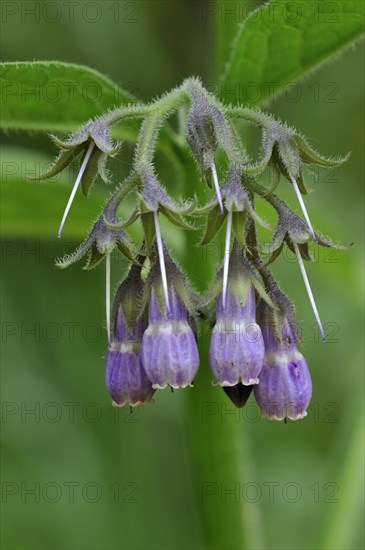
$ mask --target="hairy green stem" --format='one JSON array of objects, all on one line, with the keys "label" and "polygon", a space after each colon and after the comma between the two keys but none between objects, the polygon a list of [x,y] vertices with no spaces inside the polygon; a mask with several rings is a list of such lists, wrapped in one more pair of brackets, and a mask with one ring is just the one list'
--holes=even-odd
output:
[{"label": "hairy green stem", "polygon": [[222,109],[223,112],[228,119],[235,120],[245,120],[253,123],[259,126],[264,128],[272,125],[274,120],[272,117],[257,109],[251,109],[246,107],[232,106],[224,106]]}]

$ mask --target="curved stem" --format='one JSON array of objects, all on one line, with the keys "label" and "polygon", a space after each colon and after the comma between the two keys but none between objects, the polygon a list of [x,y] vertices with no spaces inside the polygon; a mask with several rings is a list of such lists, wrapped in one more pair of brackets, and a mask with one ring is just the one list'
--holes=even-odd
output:
[{"label": "curved stem", "polygon": [[227,106],[223,108],[224,115],[231,119],[243,119],[256,124],[261,127],[266,127],[273,123],[273,118],[267,115],[263,112],[259,110],[255,109],[251,109],[246,107],[232,106]]},{"label": "curved stem", "polygon": [[139,171],[152,168],[153,157],[155,150],[155,146],[159,131],[167,116],[171,115],[177,108],[185,103],[188,98],[186,91],[182,89],[176,89],[156,102],[148,114],[142,126],[139,139],[136,148],[134,164],[136,170]]},{"label": "curved stem", "polygon": [[106,124],[111,125],[118,122],[131,118],[140,118],[145,116],[151,111],[151,106],[142,104],[138,104],[136,105],[130,105],[116,109],[107,113],[104,117],[102,117]]}]

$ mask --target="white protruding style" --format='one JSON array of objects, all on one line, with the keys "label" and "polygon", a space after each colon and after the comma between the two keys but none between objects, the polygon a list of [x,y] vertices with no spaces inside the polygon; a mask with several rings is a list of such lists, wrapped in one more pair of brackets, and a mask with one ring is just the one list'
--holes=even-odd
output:
[{"label": "white protruding style", "polygon": [[78,174],[74,185],[67,204],[60,224],[58,232],[58,237],[60,239],[63,228],[65,222],[75,196],[77,190],[82,178],[94,147],[94,142],[91,142],[89,145],[84,158]]},{"label": "white protruding style", "polygon": [[326,338],[325,334],[321,320],[318,311],[314,298],[310,285],[303,261],[298,245],[295,243],[293,243],[298,261],[299,265],[303,278],[306,288],[311,305],[317,322],[324,342]]},{"label": "white protruding style", "polygon": [[110,252],[108,252],[105,257],[106,263],[106,321],[107,335],[109,346],[111,343],[111,336],[110,313],[110,287],[111,271],[110,256]]},{"label": "white protruding style", "polygon": [[232,211],[229,211],[227,218],[226,236],[225,245],[225,255],[224,260],[223,279],[222,302],[223,309],[227,308],[226,307],[227,288],[228,284],[229,265],[230,257],[231,232],[232,228]]},{"label": "white protruding style", "polygon": [[218,179],[216,167],[214,162],[212,162],[211,167],[212,174],[216,193],[221,212],[223,215],[224,210],[222,198]]},{"label": "white protruding style", "polygon": [[304,202],[298,185],[296,179],[292,176],[290,175],[291,180],[298,199],[303,213],[307,223],[309,229],[312,235],[314,241],[316,242],[316,238],[315,233],[308,214],[306,207]]},{"label": "white protruding style", "polygon": [[165,299],[166,309],[168,313],[170,311],[170,307],[168,289],[166,271],[165,263],[164,258],[163,246],[160,227],[158,213],[156,210],[153,214],[154,214],[154,221],[156,233],[156,237],[159,259],[160,269],[164,295]]}]

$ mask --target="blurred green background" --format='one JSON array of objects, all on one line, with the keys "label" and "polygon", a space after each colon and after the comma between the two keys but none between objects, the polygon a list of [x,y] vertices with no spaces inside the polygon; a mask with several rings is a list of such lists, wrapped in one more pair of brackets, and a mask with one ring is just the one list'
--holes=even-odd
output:
[{"label": "blurred green background", "polygon": [[[314,392],[307,419],[297,423],[272,423],[260,417],[253,399],[245,410],[236,412],[220,388],[211,388],[197,408],[194,421],[203,433],[223,425],[243,441],[245,452],[241,462],[250,464],[249,474],[232,481],[228,472],[218,479],[195,473],[196,456],[191,449],[191,431],[186,414],[191,392],[198,392],[203,379],[200,372],[195,389],[158,393],[155,404],[134,412],[112,409],[104,384],[105,331],[104,322],[104,268],[83,272],[77,265],[62,273],[54,267],[55,258],[71,250],[100,209],[100,198],[107,195],[100,184],[89,201],[76,198],[61,242],[55,237],[72,180],[40,186],[8,177],[9,158],[20,175],[56,153],[47,135],[12,132],[3,134],[2,233],[3,286],[2,291],[2,545],[4,549],[50,550],[125,549],[202,549],[207,547],[202,511],[207,503],[218,510],[223,528],[230,505],[245,502],[246,523],[252,531],[252,549],[363,549],[363,514],[363,306],[363,152],[364,148],[363,53],[362,45],[306,78],[292,94],[279,97],[267,109],[304,133],[323,154],[340,155],[352,150],[351,159],[337,171],[307,174],[308,185],[315,191],[305,200],[315,226],[336,239],[356,243],[352,250],[331,255],[321,249],[316,262],[307,269],[329,337],[327,344],[320,343],[297,264],[289,254],[275,263],[273,270],[288,295],[295,301],[305,340],[305,354],[312,373]],[[67,2],[2,2],[11,7],[2,25],[1,48],[3,61],[51,59],[84,64],[102,72],[143,100],[150,100],[194,73],[211,87],[213,70],[212,18],[203,17],[204,1],[159,1],[105,2],[75,2],[72,13]],[[200,249],[186,245],[185,236],[166,224],[166,237],[176,256],[189,268],[196,287],[206,288],[212,273]],[[113,166],[119,177],[127,170],[133,149],[128,145]],[[119,258],[114,258],[113,275],[115,285],[128,266]],[[279,192],[297,209],[291,188],[283,182]],[[38,16],[23,11],[35,3],[41,7]],[[230,527],[224,535],[230,549]],[[236,495],[224,493],[235,485]],[[201,184],[197,173],[193,185]],[[209,366],[203,360],[201,372]]]}]

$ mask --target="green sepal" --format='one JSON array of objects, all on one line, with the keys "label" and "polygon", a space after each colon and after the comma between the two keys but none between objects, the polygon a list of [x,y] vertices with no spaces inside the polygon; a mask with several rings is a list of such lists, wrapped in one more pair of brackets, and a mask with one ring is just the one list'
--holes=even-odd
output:
[{"label": "green sepal", "polygon": [[286,318],[297,339],[301,341],[301,332],[296,319],[295,309],[294,305],[283,292],[282,292],[274,278],[270,272],[265,266],[260,266],[260,273],[264,281],[265,285],[272,300],[275,305],[275,308],[270,308],[269,312],[270,318],[270,323],[274,331],[276,337],[279,342],[282,338],[282,325]]},{"label": "green sepal", "polygon": [[141,213],[141,220],[144,232],[145,238],[145,245],[148,253],[149,249],[150,250],[155,238],[155,229],[154,216],[153,212],[148,211],[145,213]]},{"label": "green sepal", "polygon": [[196,209],[189,215],[199,217],[205,215],[218,205],[218,201],[216,197],[209,202],[205,205]]},{"label": "green sepal", "polygon": [[139,209],[137,208],[135,209],[134,209],[130,216],[125,222],[117,223],[112,223],[105,220],[105,223],[109,228],[119,230],[117,229],[122,229],[126,228],[130,226],[139,218],[140,214]]},{"label": "green sepal", "polygon": [[292,141],[292,138],[289,137],[281,139],[274,144],[273,151],[273,157],[277,159],[279,157],[282,163],[285,168],[286,173],[290,174],[296,178],[300,175],[301,166],[301,162],[299,150],[295,142]]},{"label": "green sepal", "polygon": [[[303,260],[308,261],[314,261],[314,259],[307,242],[305,243],[297,243],[298,249],[299,247],[300,254]],[[290,250],[296,255],[296,251],[292,241],[289,239],[287,239],[287,244]]]},{"label": "green sepal", "polygon": [[132,262],[135,264],[139,264],[138,263],[135,257],[132,253],[127,245],[120,239],[119,239],[116,241],[116,245],[119,251],[127,258]]},{"label": "green sepal", "polygon": [[106,167],[107,155],[104,153],[99,156],[99,157],[97,161],[97,167],[98,173],[100,177],[105,184],[109,184],[110,182],[109,171]]},{"label": "green sepal", "polygon": [[180,215],[175,212],[174,212],[163,206],[160,206],[160,211],[170,222],[179,227],[181,227],[188,230],[195,230],[196,228],[195,226],[189,223],[183,219]]},{"label": "green sepal", "polygon": [[257,213],[255,209],[252,205],[250,201],[246,201],[248,202],[245,202],[245,207],[247,210],[252,219],[260,225],[265,228],[272,231],[273,227]]},{"label": "green sepal", "polygon": [[[280,155],[278,149],[274,146],[272,154],[272,158],[274,163],[276,163],[279,170],[288,181],[291,182],[291,178],[289,172]],[[299,188],[302,194],[304,195],[308,193],[308,190],[304,182],[301,171],[296,174],[292,174],[295,178],[297,182]]]},{"label": "green sepal", "polygon": [[204,246],[210,243],[217,233],[218,232],[227,216],[227,212],[225,209],[222,215],[219,205],[215,206],[209,213],[207,220],[207,225],[204,237],[199,246]]},{"label": "green sepal", "polygon": [[271,308],[275,309],[276,306],[274,304],[269,295],[266,291],[264,286],[261,282],[258,271],[254,268],[250,266],[252,270],[251,281],[257,293]]},{"label": "green sepal", "polygon": [[27,178],[30,180],[37,181],[43,181],[51,178],[55,176],[65,169],[81,152],[85,148],[85,144],[81,144],[73,148],[61,151],[59,155],[54,163],[47,172],[44,173],[37,176]]},{"label": "green sepal", "polygon": [[351,248],[354,244],[353,242],[348,244],[341,243],[337,243],[333,241],[328,237],[321,234],[322,233],[315,232],[316,239],[318,244],[323,247],[327,248],[331,248],[341,250],[346,250]]},{"label": "green sepal", "polygon": [[63,269],[68,268],[71,264],[75,263],[84,257],[88,252],[93,243],[94,238],[91,232],[85,241],[79,245],[79,247],[73,253],[66,255],[62,258],[57,259],[55,263],[58,268]]},{"label": "green sepal", "polygon": [[232,213],[232,225],[235,236],[237,240],[243,249],[247,250],[247,244],[245,238],[245,225],[246,215],[244,211],[238,211]]},{"label": "green sepal", "polygon": [[97,266],[101,261],[104,258],[105,254],[100,252],[97,246],[96,242],[94,242],[91,247],[90,254],[87,262],[83,269],[86,270],[90,270]]},{"label": "green sepal", "polygon": [[269,258],[264,264],[264,266],[267,266],[274,262],[277,257],[281,254],[284,244],[284,242],[282,242],[271,254]]},{"label": "green sepal", "polygon": [[131,334],[133,333],[134,326],[136,322],[139,315],[140,300],[141,294],[141,288],[138,287],[137,284],[130,284],[125,286],[124,291],[121,297],[121,304],[124,316],[128,329]]},{"label": "green sepal", "polygon": [[277,249],[283,245],[286,234],[286,230],[283,228],[279,227],[273,237],[271,242],[269,243],[265,243],[265,244],[262,250],[263,253],[266,254],[274,253]]},{"label": "green sepal", "polygon": [[295,139],[300,151],[301,160],[306,163],[310,163],[325,167],[332,167],[339,166],[348,160],[351,154],[352,153],[348,153],[343,157],[338,159],[328,158],[324,157],[311,148],[307,142],[303,137],[299,135],[295,135],[294,139]]},{"label": "green sepal", "polygon": [[[98,173],[98,164],[99,160],[104,153],[98,149],[99,148],[94,147],[91,153],[89,161],[88,161],[84,172],[81,179],[81,185],[83,196],[87,197],[94,181]],[[83,161],[87,152],[86,151],[81,161]]]},{"label": "green sepal", "polygon": [[239,278],[234,276],[230,277],[229,282],[229,288],[230,292],[232,292],[234,296],[236,301],[241,307],[245,305],[247,298],[249,290],[252,284],[251,277],[242,277],[242,274]]},{"label": "green sepal", "polygon": [[65,142],[59,139],[56,135],[52,134],[49,135],[49,136],[56,146],[60,148],[61,149],[68,150],[73,149],[75,148],[75,144],[71,142]]},{"label": "green sepal", "polygon": [[270,167],[272,168],[274,173],[273,182],[270,188],[268,189],[267,193],[268,195],[274,193],[278,186],[280,182],[280,175],[281,175],[280,171],[278,167],[275,163],[270,163]]},{"label": "green sepal", "polygon": [[194,212],[198,203],[198,200],[196,196],[193,199],[179,205],[172,201],[165,204],[161,203],[161,206],[163,206],[167,208],[172,212],[181,215],[181,214],[190,215]]},{"label": "green sepal", "polygon": [[133,333],[134,326],[137,319],[141,313],[141,304],[143,289],[143,285],[141,277],[141,263],[134,263],[131,267],[127,276],[119,286],[114,299],[112,307],[111,318],[114,325],[118,312],[119,307],[121,307],[130,334]]}]

